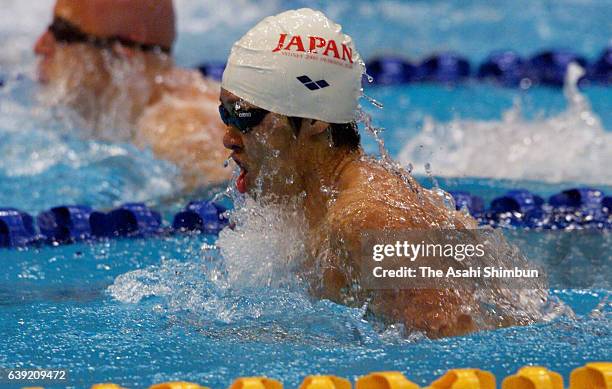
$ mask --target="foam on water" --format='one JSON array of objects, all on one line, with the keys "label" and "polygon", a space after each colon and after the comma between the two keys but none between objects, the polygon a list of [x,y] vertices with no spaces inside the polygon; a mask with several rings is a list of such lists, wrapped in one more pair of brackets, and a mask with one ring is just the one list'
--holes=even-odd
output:
[{"label": "foam on water", "polygon": [[[282,310],[292,311],[298,306],[311,306],[299,272],[300,265],[305,258],[304,239],[304,217],[297,211],[292,213],[272,205],[263,205],[249,198],[239,197],[231,184],[226,193],[236,202],[236,208],[228,213],[234,227],[224,229],[213,246],[204,244],[200,250],[193,250],[189,262],[181,262],[171,259],[162,259],[161,264],[137,270],[118,276],[107,291],[114,298],[125,303],[139,303],[143,298],[154,297],[162,298],[164,309],[171,312],[187,310],[196,315],[228,323],[238,321],[244,317],[281,314]],[[245,298],[253,303],[243,307]],[[217,200],[224,195],[218,194]]]},{"label": "foam on water", "polygon": [[226,229],[221,232],[217,244],[220,248],[228,274],[228,280],[231,285],[240,286],[294,287],[301,283],[299,276],[300,267],[306,256],[306,251],[304,246],[306,222],[303,215],[296,208],[291,212],[272,206],[261,206],[251,199],[245,199],[244,205],[237,207],[232,213],[232,220],[237,226],[233,229]]},{"label": "foam on water", "polygon": [[465,176],[537,180],[547,182],[564,182],[568,181],[589,184],[612,184],[612,171],[607,167],[612,166],[612,133],[606,132],[597,116],[591,109],[588,100],[577,88],[577,82],[584,72],[579,66],[573,65],[568,69],[564,91],[568,106],[566,110],[551,117],[528,120],[522,117],[520,107],[516,106],[505,113],[500,121],[456,119],[446,123],[437,122],[431,118],[425,121],[422,131],[405,145],[399,156],[401,162],[414,166],[417,173],[426,173],[428,163],[435,175],[458,177]]},{"label": "foam on water", "polygon": [[[388,343],[407,342],[400,335],[394,336],[396,326],[380,332],[363,320],[364,311],[339,305],[324,300],[320,301],[310,299],[303,291],[254,285],[258,280],[244,284],[237,282],[221,261],[212,258],[217,255],[211,255],[206,261],[184,262],[173,260],[165,260],[160,264],[122,274],[107,289],[107,294],[121,303],[140,304],[153,312],[174,322],[196,327],[203,335],[226,339],[286,342],[302,344],[328,342],[382,341]],[[251,268],[241,266],[241,270],[247,271]],[[270,270],[268,275],[278,274]]]},{"label": "foam on water", "polygon": [[151,308],[159,313],[168,314],[180,312],[194,312],[198,316],[206,317],[207,320],[228,323],[235,320],[238,314],[232,303],[225,300],[226,290],[223,279],[217,264],[202,262],[180,262],[173,259],[162,260],[160,264],[128,272],[117,277],[112,285],[108,286],[107,293],[115,299],[123,303],[136,304],[147,298],[156,298],[156,304]]}]

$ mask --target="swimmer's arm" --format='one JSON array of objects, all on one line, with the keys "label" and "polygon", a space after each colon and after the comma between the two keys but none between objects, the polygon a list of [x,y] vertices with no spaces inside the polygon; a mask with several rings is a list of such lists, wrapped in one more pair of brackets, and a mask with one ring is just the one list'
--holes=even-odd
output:
[{"label": "swimmer's arm", "polygon": [[[377,290],[369,294],[371,311],[389,322],[399,322],[405,325],[408,330],[415,330],[424,332],[431,338],[461,335],[475,330],[475,324],[469,314],[464,313],[463,308],[473,306],[474,302],[469,294],[446,289],[406,289],[404,290]],[[337,264],[330,269],[329,274],[323,274],[324,281],[328,281],[328,292],[332,295],[339,291],[339,285],[347,285],[350,276],[339,269],[353,269],[359,274],[359,265],[361,253],[361,232],[369,229],[373,226],[385,225],[385,216],[378,213],[361,212],[355,217],[344,218],[344,222],[337,223],[332,242],[346,242],[346,247],[345,251],[340,247],[332,248],[330,263]]]},{"label": "swimmer's arm", "polygon": [[476,330],[472,317],[462,310],[466,302],[463,296],[453,290],[443,289],[405,289],[403,290],[382,290],[374,292],[370,305],[372,312],[383,317],[388,321],[403,323],[407,331],[422,331],[432,338],[463,335]]},{"label": "swimmer's arm", "polygon": [[223,169],[223,161],[227,156],[222,143],[222,139],[225,128],[219,119],[217,102],[207,98],[199,97],[191,101],[179,100],[162,100],[147,110],[139,121],[136,142],[140,147],[150,147],[154,153],[156,157],[172,162],[180,169],[186,189],[192,189],[200,186],[218,184],[229,179],[230,169]]}]

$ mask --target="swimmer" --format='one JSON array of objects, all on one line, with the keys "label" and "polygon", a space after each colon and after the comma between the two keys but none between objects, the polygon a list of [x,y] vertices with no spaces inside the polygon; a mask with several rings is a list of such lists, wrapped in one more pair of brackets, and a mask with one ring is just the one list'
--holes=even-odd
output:
[{"label": "swimmer", "polygon": [[[361,232],[368,230],[421,229],[476,229],[476,222],[467,215],[447,208],[436,194],[423,188],[406,172],[393,169],[367,156],[362,149],[355,119],[361,92],[361,82],[364,66],[350,36],[343,33],[340,27],[318,11],[299,9],[266,18],[234,44],[222,80],[219,111],[227,127],[223,142],[241,171],[236,183],[237,189],[263,203],[290,204],[301,201],[308,227],[307,249],[310,255],[305,269],[318,269],[311,279],[311,289],[316,296],[342,303],[362,304],[366,297],[347,294],[351,287],[360,254]],[[372,292],[368,297],[370,311],[390,322],[401,322],[408,328],[422,331],[433,337],[460,335],[476,330],[474,302],[470,294],[462,294],[454,290],[416,289]]]},{"label": "swimmer", "polygon": [[39,57],[38,76],[46,91],[60,103],[78,114],[80,128],[90,129],[95,138],[114,141],[132,141],[141,148],[150,147],[156,156],[172,162],[181,169],[187,190],[228,180],[230,174],[223,167],[225,154],[221,146],[224,127],[218,116],[219,84],[201,76],[199,72],[180,68],[174,65],[171,54],[175,36],[175,18],[172,0],[56,0],[52,22],[36,43],[34,50]]}]

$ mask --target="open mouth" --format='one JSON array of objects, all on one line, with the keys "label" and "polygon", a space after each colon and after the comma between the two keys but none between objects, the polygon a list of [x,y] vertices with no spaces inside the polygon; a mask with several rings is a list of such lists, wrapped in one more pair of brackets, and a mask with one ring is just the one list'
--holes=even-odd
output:
[{"label": "open mouth", "polygon": [[233,155],[232,156],[232,157],[236,163],[240,168],[240,173],[238,177],[236,182],[236,186],[239,192],[242,193],[246,193],[247,189],[247,182],[246,177],[248,173],[248,171],[245,167],[243,163]]},{"label": "open mouth", "polygon": [[37,70],[38,82],[42,83],[43,84],[47,84],[49,81],[48,70],[47,70],[50,62],[51,62],[47,57],[40,59],[38,64],[37,66]]}]

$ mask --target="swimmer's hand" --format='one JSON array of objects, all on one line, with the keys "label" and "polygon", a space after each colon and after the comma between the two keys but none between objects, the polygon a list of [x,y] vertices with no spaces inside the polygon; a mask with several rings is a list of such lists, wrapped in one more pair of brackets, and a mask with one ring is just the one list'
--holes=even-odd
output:
[{"label": "swimmer's hand", "polygon": [[[404,325],[407,333],[422,332],[431,338],[437,338],[464,335],[479,330],[472,316],[478,313],[474,309],[477,305],[469,293],[446,289],[404,289],[400,290],[378,290],[371,293],[357,298],[362,304],[369,296],[369,311],[387,323],[400,323]],[[325,269],[319,280],[319,287],[312,290],[319,298],[326,298],[340,303],[344,302],[343,290],[348,283],[348,275],[337,266],[333,266]]]},{"label": "swimmer's hand", "polygon": [[[417,331],[424,332],[429,338],[436,338],[462,335],[478,330],[472,315],[478,314],[472,292],[447,289],[399,289],[397,290],[378,290],[367,293],[363,290],[361,296],[352,296],[361,303],[369,299],[369,310],[376,316],[389,323],[403,323],[408,333]],[[326,298],[343,304],[346,297],[343,292],[350,283],[350,279],[359,278],[358,263],[352,263],[351,258],[359,258],[360,253],[355,247],[344,255],[336,255],[344,251],[337,248],[328,252],[327,260],[319,268],[322,272],[316,283],[318,287],[311,289],[319,298]]]},{"label": "swimmer's hand", "polygon": [[379,291],[374,295],[371,305],[371,310],[388,321],[403,323],[408,332],[418,331],[423,332],[430,338],[436,338],[463,335],[477,330],[473,319],[467,311],[470,302],[457,291],[437,289],[407,289],[409,290],[386,291]]}]

